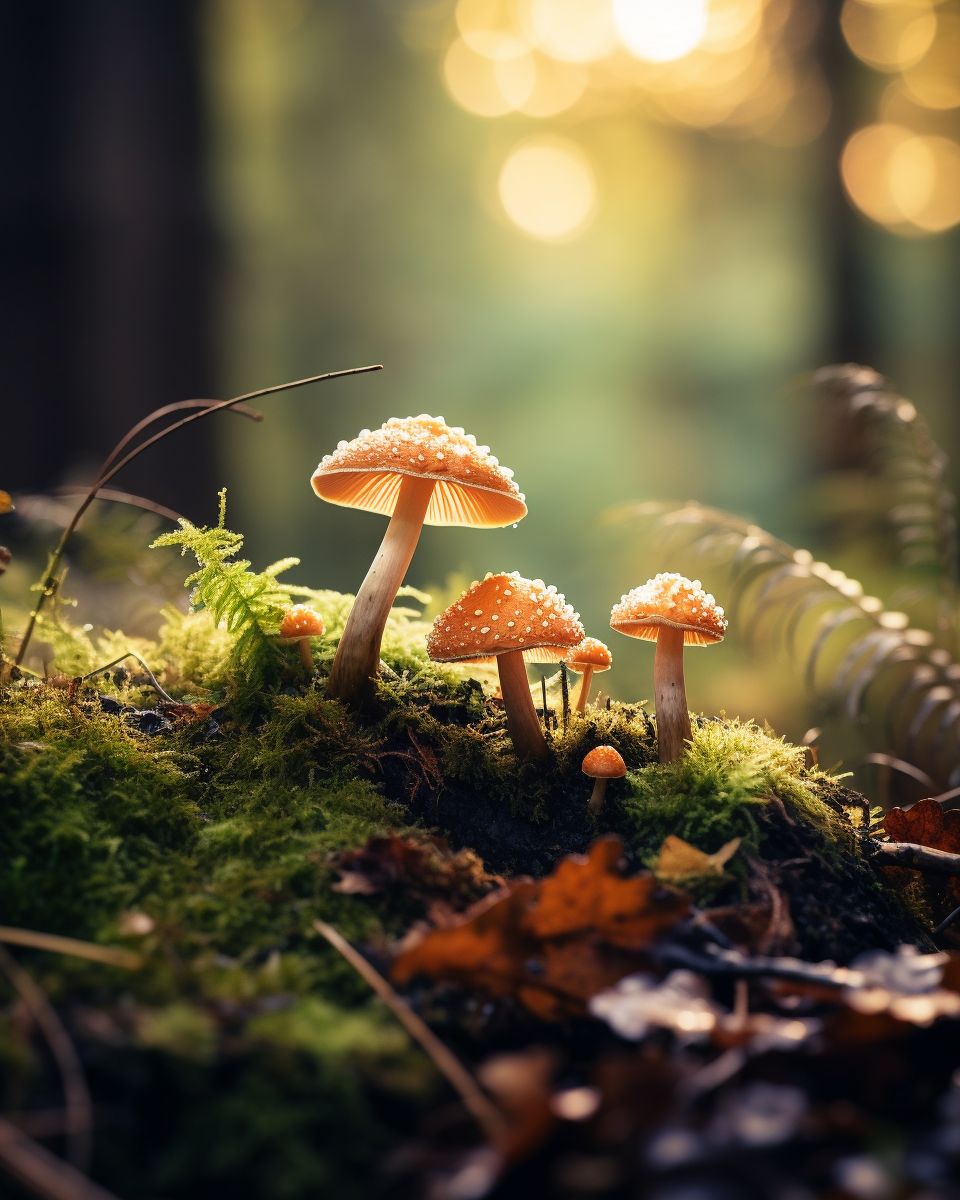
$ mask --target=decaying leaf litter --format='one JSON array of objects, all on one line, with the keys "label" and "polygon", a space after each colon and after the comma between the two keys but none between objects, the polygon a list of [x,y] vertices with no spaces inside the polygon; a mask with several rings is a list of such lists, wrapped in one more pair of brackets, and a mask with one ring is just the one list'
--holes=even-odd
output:
[{"label": "decaying leaf litter", "polygon": [[[85,939],[142,956],[138,970],[38,949],[17,951],[66,1021],[98,1107],[92,1175],[120,1195],[307,1195],[332,1186],[345,1195],[588,1194],[623,1195],[681,1184],[773,1195],[787,1180],[817,1194],[862,1194],[869,1174],[879,1189],[935,1187],[950,1176],[960,1104],[954,1097],[960,979],[951,929],[933,930],[956,904],[954,876],[886,865],[876,847],[884,839],[954,853],[951,816],[932,801],[870,828],[862,799],[765,729],[706,716],[693,721],[691,746],[679,762],[658,763],[655,723],[644,705],[609,703],[545,713],[546,764],[516,761],[492,674],[468,665],[430,663],[414,596],[397,601],[385,625],[375,706],[362,717],[324,692],[352,598],[283,584],[292,559],[254,573],[222,511],[219,527],[174,535],[197,562],[191,612],[169,611],[158,639],[129,647],[120,633],[93,639],[50,603],[37,628],[54,649],[56,670],[46,680],[8,674],[1,708],[4,871],[1,875],[6,926]],[[316,934],[316,921],[340,931],[444,1039],[503,1116],[500,1132],[484,1134],[352,968]],[[42,1042],[29,1042],[14,999],[2,1040],[9,1113],[58,1109],[61,1082]],[[596,745],[614,746],[628,768],[594,818],[580,762]],[[326,632],[311,642],[315,674],[277,633],[283,612],[296,601],[319,612]],[[872,1153],[877,1136],[896,1128],[897,1161]],[[150,671],[115,666],[132,649]]]}]

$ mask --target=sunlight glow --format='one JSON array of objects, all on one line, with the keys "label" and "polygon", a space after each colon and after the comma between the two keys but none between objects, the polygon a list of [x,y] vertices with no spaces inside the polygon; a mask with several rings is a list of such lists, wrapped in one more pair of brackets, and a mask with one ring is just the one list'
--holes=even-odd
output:
[{"label": "sunlight glow", "polygon": [[478,53],[462,39],[457,39],[450,47],[444,60],[443,75],[450,94],[464,108],[477,115],[489,117],[500,116],[515,110],[526,101],[534,89],[536,70],[532,55],[517,41],[512,42],[513,53],[494,58]]},{"label": "sunlight glow", "polygon": [[626,48],[639,58],[653,62],[669,62],[682,58],[696,49],[707,31],[707,10],[705,0],[614,0],[614,16],[619,34]]},{"label": "sunlight glow", "polygon": [[919,61],[931,47],[937,32],[937,18],[930,0],[898,0],[894,3],[868,3],[863,0],[845,0],[841,13],[841,28],[849,47],[858,58],[878,70],[891,71],[901,70]]},{"label": "sunlight glow", "polygon": [[558,60],[568,62],[592,62],[611,53],[616,44],[616,30],[609,0],[527,0],[520,8],[521,18],[529,38],[547,54]]},{"label": "sunlight glow", "polygon": [[960,223],[960,146],[948,138],[918,136],[902,125],[880,123],[860,130],[849,140],[844,150],[841,163],[843,182],[853,203],[870,218],[898,232],[938,233]]},{"label": "sunlight glow", "polygon": [[588,225],[596,204],[596,189],[592,171],[578,148],[572,143],[559,139],[540,139],[522,144],[512,152],[504,164],[499,177],[499,194],[504,210],[512,222],[531,237],[546,241],[566,241],[582,232]]}]

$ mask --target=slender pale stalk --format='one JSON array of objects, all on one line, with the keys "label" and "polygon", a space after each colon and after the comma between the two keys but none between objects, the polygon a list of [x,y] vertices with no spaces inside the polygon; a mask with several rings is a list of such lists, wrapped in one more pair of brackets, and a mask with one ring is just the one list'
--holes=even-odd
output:
[{"label": "slender pale stalk", "polygon": [[436,481],[416,476],[403,475],[394,512],[378,552],[361,586],[349,616],[334,659],[327,690],[328,695],[360,709],[369,704],[374,694],[374,682],[379,666],[382,635],[390,611],[414,553]]},{"label": "slender pale stalk", "polygon": [[575,710],[579,713],[584,713],[590,690],[594,669],[590,664],[583,667],[582,679]]},{"label": "slender pale stalk", "polygon": [[595,820],[602,809],[605,799],[605,795],[607,783],[607,778],[595,778],[594,787],[588,805],[588,812]]},{"label": "slender pale stalk", "polygon": [[684,631],[667,626],[661,626],[658,632],[654,669],[654,686],[658,736],[659,760],[662,764],[680,760],[684,751],[684,744],[692,735],[685,693],[683,666]]},{"label": "slender pale stalk", "polygon": [[508,728],[515,752],[519,758],[535,758],[543,761],[549,757],[545,739],[532,699],[522,652],[518,650],[498,654],[497,661],[501,690],[506,713]]},{"label": "slender pale stalk", "polygon": [[309,639],[305,637],[298,639],[298,647],[299,655],[303,664],[310,673],[314,672],[314,662],[312,656]]}]

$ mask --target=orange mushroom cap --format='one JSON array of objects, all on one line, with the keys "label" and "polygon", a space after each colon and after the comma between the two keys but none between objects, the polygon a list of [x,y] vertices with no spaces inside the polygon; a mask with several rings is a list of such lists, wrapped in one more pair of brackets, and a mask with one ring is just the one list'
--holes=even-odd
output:
[{"label": "orange mushroom cap", "polygon": [[311,481],[318,496],[333,503],[393,516],[402,476],[416,476],[437,481],[423,523],[444,526],[501,527],[518,521],[527,514],[524,498],[512,478],[513,472],[461,428],[447,426],[442,417],[422,416],[390,419],[377,431],[364,430],[351,442],[341,441],[334,453],[323,457]]},{"label": "orange mushroom cap", "polygon": [[564,660],[569,668],[582,674],[586,667],[590,667],[596,672],[608,671],[612,665],[612,654],[608,647],[600,640],[592,637],[585,637],[580,644],[570,651]]},{"label": "orange mushroom cap", "polygon": [[568,650],[583,640],[584,632],[579,616],[554,587],[545,585],[542,580],[528,580],[515,573],[487,574],[483,581],[477,582],[436,619],[427,640],[428,655],[435,661],[489,661],[500,654],[520,650],[527,662],[561,662]]},{"label": "orange mushroom cap", "polygon": [[594,778],[620,778],[626,775],[626,766],[622,757],[614,747],[607,745],[601,745],[590,751],[584,758],[582,764],[583,773]]},{"label": "orange mushroom cap", "polygon": [[629,636],[652,640],[657,640],[659,627],[665,626],[683,630],[685,645],[703,645],[718,642],[723,639],[727,626],[723,608],[717,605],[713,596],[704,591],[699,580],[692,581],[676,573],[661,573],[626,595],[612,608],[610,624],[612,628]]},{"label": "orange mushroom cap", "polygon": [[279,633],[280,637],[287,640],[295,640],[305,637],[322,636],[325,630],[324,622],[319,613],[304,604],[297,604],[286,611],[282,617]]}]

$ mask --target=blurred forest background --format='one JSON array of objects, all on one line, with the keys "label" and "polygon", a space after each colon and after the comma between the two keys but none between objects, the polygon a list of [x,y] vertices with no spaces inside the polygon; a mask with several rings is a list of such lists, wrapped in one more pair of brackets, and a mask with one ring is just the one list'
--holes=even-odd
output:
[{"label": "blurred forest background", "polygon": [[[215,519],[217,488],[229,486],[228,523],[245,534],[253,564],[299,554],[298,583],[355,591],[383,533],[383,519],[326,505],[311,494],[309,475],[324,452],[389,417],[428,412],[465,427],[515,471],[531,511],[516,530],[425,529],[408,582],[443,595],[490,570],[517,570],[558,585],[616,656],[602,690],[631,700],[651,693],[653,650],[608,631],[609,606],[654,570],[684,568],[650,546],[643,523],[607,524],[599,516],[624,502],[693,499],[731,511],[856,577],[894,609],[931,581],[930,562],[905,559],[876,533],[882,505],[800,381],[831,361],[869,363],[919,408],[941,448],[960,457],[960,5],[958,0],[325,0],[65,0],[45,6],[2,4],[7,184],[0,199],[4,379],[2,486],[14,494],[18,512],[0,520],[0,537],[15,553],[0,593],[12,625],[66,509],[56,490],[85,481],[124,430],[155,406],[193,396],[225,397],[322,371],[381,362],[385,371],[263,400],[263,425],[220,416],[146,454],[117,484],[203,523]],[[183,563],[142,552],[162,520],[101,503],[78,543],[66,592],[79,598],[76,620],[147,631],[163,601],[182,592]],[[695,709],[758,717],[795,740],[822,718],[787,664],[743,651],[735,629],[724,645],[688,656],[688,696]],[[849,730],[826,739],[825,766],[863,751]],[[875,791],[874,767],[858,767],[857,782]],[[723,577],[701,573],[724,604]]]}]

